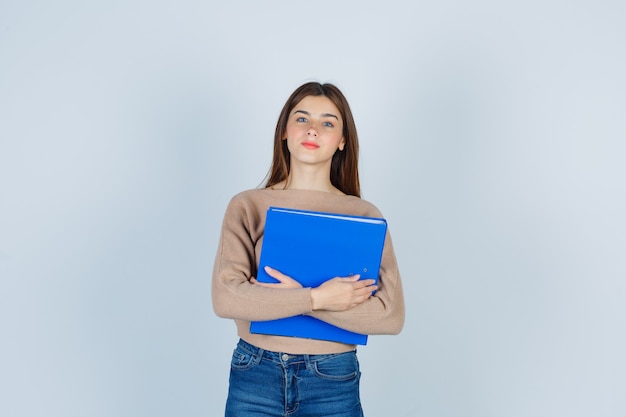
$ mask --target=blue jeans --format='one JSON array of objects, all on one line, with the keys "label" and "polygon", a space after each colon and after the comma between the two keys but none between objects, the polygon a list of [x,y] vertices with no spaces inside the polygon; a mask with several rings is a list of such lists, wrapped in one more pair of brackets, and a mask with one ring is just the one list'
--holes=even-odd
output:
[{"label": "blue jeans", "polygon": [[308,355],[294,355],[278,352],[267,351],[240,340],[232,356],[228,396],[225,417],[251,417],[264,416],[287,417],[363,417],[359,394],[360,371],[356,351],[336,354]]}]

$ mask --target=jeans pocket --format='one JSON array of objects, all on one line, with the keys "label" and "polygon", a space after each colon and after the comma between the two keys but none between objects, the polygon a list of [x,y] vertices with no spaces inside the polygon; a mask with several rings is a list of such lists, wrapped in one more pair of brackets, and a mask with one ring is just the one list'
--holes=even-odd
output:
[{"label": "jeans pocket", "polygon": [[313,366],[315,374],[319,377],[324,379],[338,381],[344,381],[356,378],[359,374],[359,365],[356,353],[352,352],[343,353],[335,355],[331,355],[327,358],[315,361]]},{"label": "jeans pocket", "polygon": [[251,368],[254,364],[254,355],[241,348],[237,347],[234,351],[232,356],[231,363],[231,369],[236,370],[246,370]]}]

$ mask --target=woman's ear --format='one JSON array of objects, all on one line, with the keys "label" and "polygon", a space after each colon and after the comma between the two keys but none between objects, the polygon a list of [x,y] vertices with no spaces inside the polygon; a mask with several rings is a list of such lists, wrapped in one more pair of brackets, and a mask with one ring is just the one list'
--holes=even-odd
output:
[{"label": "woman's ear", "polygon": [[345,141],[343,137],[340,143],[338,149],[340,150],[338,151],[343,151],[345,146]]}]

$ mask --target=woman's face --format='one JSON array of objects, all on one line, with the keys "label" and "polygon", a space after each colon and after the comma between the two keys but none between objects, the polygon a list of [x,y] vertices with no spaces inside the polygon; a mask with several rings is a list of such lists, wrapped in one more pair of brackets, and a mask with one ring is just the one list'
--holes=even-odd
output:
[{"label": "woman's face", "polygon": [[343,136],[343,122],[339,110],[330,99],[324,96],[307,96],[295,105],[289,116],[286,129],[286,138],[291,157],[291,164],[298,163],[324,165],[328,164],[329,170],[332,157],[338,149],[343,150],[345,143]]}]

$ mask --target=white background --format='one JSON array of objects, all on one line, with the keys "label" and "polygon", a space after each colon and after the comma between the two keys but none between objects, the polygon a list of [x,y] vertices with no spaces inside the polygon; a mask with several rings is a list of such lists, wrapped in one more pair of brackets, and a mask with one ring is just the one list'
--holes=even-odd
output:
[{"label": "white background", "polygon": [[626,117],[626,7],[623,1],[357,1],[62,1],[2,0],[0,9],[0,414],[4,417],[103,417],[220,416],[223,412],[230,356],[237,339],[233,322],[216,318],[210,304],[211,271],[223,212],[232,194],[260,185],[269,167],[275,121],[285,100],[299,84],[311,80],[336,83],[350,100],[360,134],[363,196],[377,205],[388,219],[404,281],[407,310],[406,326],[400,336],[375,336],[359,351],[363,370],[362,397],[367,416],[448,417],[620,417],[626,414]]}]

